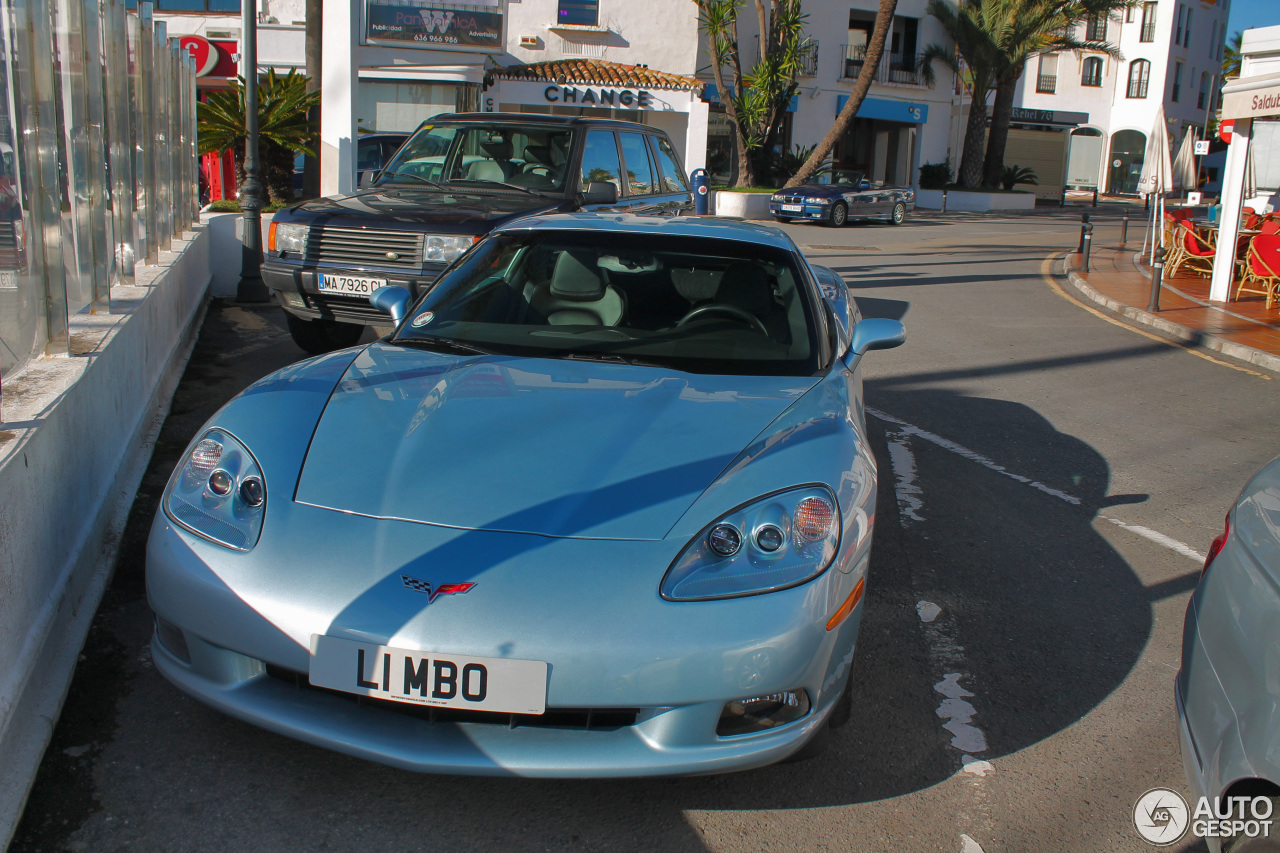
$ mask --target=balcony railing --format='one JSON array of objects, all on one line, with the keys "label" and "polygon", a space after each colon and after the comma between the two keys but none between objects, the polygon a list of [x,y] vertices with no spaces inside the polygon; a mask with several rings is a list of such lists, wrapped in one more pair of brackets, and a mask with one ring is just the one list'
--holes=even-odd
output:
[{"label": "balcony railing", "polygon": [[805,76],[812,77],[817,75],[818,63],[818,41],[811,41],[802,55],[801,62],[800,76]]},{"label": "balcony railing", "polygon": [[1056,75],[1046,75],[1042,74],[1038,76],[1036,92],[1041,93],[1054,93],[1056,90]]},{"label": "balcony railing", "polygon": [[[919,56],[915,54],[883,54],[873,76],[873,82],[913,85],[924,85],[923,80],[918,68]],[[860,74],[865,61],[866,45],[845,45],[845,60],[842,72],[842,79],[856,79]]]},{"label": "balcony railing", "polygon": [[1127,97],[1134,99],[1147,98],[1148,83],[1148,79],[1134,80],[1131,79],[1128,86]]},{"label": "balcony railing", "polygon": [[1156,23],[1154,19],[1145,23],[1142,26],[1140,38],[1140,42],[1153,42],[1155,37]]}]

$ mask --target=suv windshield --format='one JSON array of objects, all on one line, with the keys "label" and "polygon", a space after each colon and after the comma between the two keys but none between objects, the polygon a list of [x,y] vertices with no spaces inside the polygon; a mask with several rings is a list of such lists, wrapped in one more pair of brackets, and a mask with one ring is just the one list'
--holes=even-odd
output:
[{"label": "suv windshield", "polygon": [[581,358],[660,365],[695,373],[766,375],[811,375],[819,369],[812,305],[794,256],[787,251],[734,240],[618,232],[549,230],[495,235],[484,241],[457,266],[442,277],[394,338],[396,343],[434,347],[465,345],[486,352],[542,357]]},{"label": "suv windshield", "polygon": [[531,192],[562,193],[565,188],[573,131],[562,127],[539,125],[519,125],[506,123],[480,124],[426,124],[409,140],[382,172],[378,185],[401,183],[425,183],[505,186]]}]

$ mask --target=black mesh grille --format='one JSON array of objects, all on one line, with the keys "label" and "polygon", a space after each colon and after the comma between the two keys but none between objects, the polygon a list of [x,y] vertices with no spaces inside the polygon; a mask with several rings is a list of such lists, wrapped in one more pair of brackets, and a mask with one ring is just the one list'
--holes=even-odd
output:
[{"label": "black mesh grille", "polygon": [[435,723],[472,723],[498,725],[510,728],[529,727],[607,731],[635,725],[638,710],[612,708],[600,709],[548,708],[543,715],[529,715],[461,710],[397,702],[352,694],[311,685],[306,674],[268,664],[266,668],[268,675],[294,685],[298,688],[327,694],[359,704],[376,706],[382,709]]},{"label": "black mesh grille", "polygon": [[320,265],[352,267],[377,267],[419,271],[422,265],[424,234],[411,232],[319,226],[311,228],[308,237],[306,261]]}]

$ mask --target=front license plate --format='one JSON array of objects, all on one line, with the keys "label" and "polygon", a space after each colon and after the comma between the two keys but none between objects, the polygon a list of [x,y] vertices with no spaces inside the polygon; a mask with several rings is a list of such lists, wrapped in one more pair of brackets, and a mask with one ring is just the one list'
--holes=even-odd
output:
[{"label": "front license plate", "polygon": [[368,296],[387,283],[385,279],[328,274],[318,274],[318,288],[320,292],[347,295]]},{"label": "front license plate", "polygon": [[789,212],[799,212],[803,210],[803,206],[800,204],[781,204],[781,210]]},{"label": "front license plate", "polygon": [[312,685],[398,702],[503,713],[542,714],[545,710],[548,664],[544,662],[477,657],[402,649],[313,634],[309,678]]}]

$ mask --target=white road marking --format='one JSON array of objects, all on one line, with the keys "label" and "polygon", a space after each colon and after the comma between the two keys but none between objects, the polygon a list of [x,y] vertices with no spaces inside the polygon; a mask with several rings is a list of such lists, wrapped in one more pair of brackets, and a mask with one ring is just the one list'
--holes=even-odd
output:
[{"label": "white road marking", "polygon": [[986,853],[978,842],[966,834],[961,834],[961,838],[962,844],[961,853]]},{"label": "white road marking", "polygon": [[923,510],[922,491],[917,482],[915,458],[907,442],[907,435],[903,433],[888,433],[887,438],[892,467],[896,478],[895,491],[899,506],[899,521],[905,527],[909,525],[909,520],[920,521],[926,520],[919,513]]},{"label": "white road marking", "polygon": [[1101,517],[1123,528],[1185,556],[1199,563],[1203,563],[1207,556],[1197,551],[1188,545],[1159,532],[1144,526],[1128,523],[1107,515],[1101,515]]},{"label": "white road marking", "polygon": [[988,746],[983,731],[971,723],[976,711],[974,706],[965,700],[976,695],[958,684],[959,679],[965,676],[960,673],[946,673],[941,682],[934,685],[934,690],[946,697],[936,710],[937,716],[948,721],[942,727],[953,734],[951,745],[965,753],[982,752],[987,750]]},{"label": "white road marking", "polygon": [[[905,480],[910,495],[922,495],[920,488],[916,483],[915,459],[906,444],[906,437],[916,436],[1010,478],[1078,507],[1081,499],[1011,471],[978,453],[881,411],[867,407],[866,412],[877,419],[897,426],[900,430],[886,433],[892,463],[900,484],[895,489],[901,508],[904,500],[902,489]],[[1145,526],[1130,523],[1099,512],[1099,517],[1193,560],[1203,563],[1206,556],[1187,544]],[[906,453],[903,468],[899,470],[899,453]],[[915,513],[909,513],[911,518],[922,521]],[[920,498],[916,497],[917,507],[923,506]]]},{"label": "white road marking", "polygon": [[985,777],[989,773],[994,772],[994,767],[989,761],[978,759],[970,755],[966,754],[961,756],[962,768],[965,772],[981,777]]},{"label": "white road marking", "polygon": [[922,600],[918,602],[916,607],[918,615],[922,622],[927,623],[933,622],[941,612],[941,608],[937,605],[928,601]]}]

